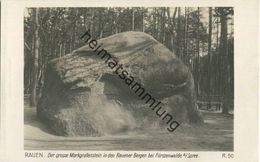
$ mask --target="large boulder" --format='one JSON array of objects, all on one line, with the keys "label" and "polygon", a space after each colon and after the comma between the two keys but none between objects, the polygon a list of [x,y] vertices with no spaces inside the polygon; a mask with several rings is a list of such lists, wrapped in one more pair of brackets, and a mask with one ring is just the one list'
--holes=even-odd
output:
[{"label": "large boulder", "polygon": [[[69,136],[94,136],[108,134],[113,134],[128,131],[135,129],[147,129],[167,126],[149,107],[138,95],[137,93],[126,84],[126,80],[119,77],[117,73],[109,67],[107,62],[100,58],[94,50],[87,44],[69,54],[51,61],[48,65],[46,70],[43,91],[37,107],[37,115],[55,134]],[[124,69],[134,78],[134,81],[139,83],[155,99],[162,102],[162,107],[170,113],[179,124],[188,123],[193,124],[202,122],[202,118],[196,107],[196,97],[194,91],[194,83],[192,75],[189,70],[176,55],[149,35],[141,32],[124,32],[97,41],[118,63],[123,65]]]}]

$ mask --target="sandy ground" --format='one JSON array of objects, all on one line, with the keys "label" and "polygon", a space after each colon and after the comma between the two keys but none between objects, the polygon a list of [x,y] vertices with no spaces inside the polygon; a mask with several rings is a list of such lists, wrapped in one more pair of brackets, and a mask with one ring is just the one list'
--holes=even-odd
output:
[{"label": "sandy ground", "polygon": [[115,136],[93,137],[64,137],[51,134],[46,128],[46,127],[37,120],[36,109],[30,106],[25,101],[24,120],[24,148],[27,150],[123,150],[127,151],[134,150],[149,150],[172,151],[233,151],[233,115],[224,115],[220,113],[206,112],[202,112],[206,123],[201,126],[193,127],[187,125],[183,125],[177,129],[172,133],[168,133],[167,130],[163,131],[153,130],[146,131],[132,132],[129,134],[124,134]]}]

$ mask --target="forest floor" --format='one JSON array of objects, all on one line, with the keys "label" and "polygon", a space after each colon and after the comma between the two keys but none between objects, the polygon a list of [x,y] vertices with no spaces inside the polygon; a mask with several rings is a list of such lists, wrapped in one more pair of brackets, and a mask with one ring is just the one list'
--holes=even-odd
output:
[{"label": "forest floor", "polygon": [[115,136],[89,137],[64,137],[51,134],[44,125],[39,122],[36,115],[36,107],[29,107],[28,101],[25,100],[24,111],[24,146],[25,150],[123,150],[128,151],[133,150],[142,150],[144,151],[149,150],[172,151],[233,151],[233,115],[224,115],[218,112],[202,112],[204,119],[204,124],[200,126],[192,127],[188,125],[182,125],[172,133],[168,133],[168,131],[157,130],[141,131],[132,132],[128,134],[124,134]]}]

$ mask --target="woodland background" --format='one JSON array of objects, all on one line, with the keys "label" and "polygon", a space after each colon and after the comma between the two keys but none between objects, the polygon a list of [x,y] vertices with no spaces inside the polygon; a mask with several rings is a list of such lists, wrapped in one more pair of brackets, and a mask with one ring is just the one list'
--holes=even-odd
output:
[{"label": "woodland background", "polygon": [[233,109],[234,93],[234,39],[233,8],[227,7],[201,7],[193,8],[187,7],[183,8],[179,7],[174,7],[146,8],[136,7],[128,8],[28,8],[25,10],[24,25],[24,94],[30,94],[30,104],[33,106],[37,104],[37,100],[41,93],[41,90],[44,83],[44,72],[47,64],[50,60],[70,53],[75,49],[85,45],[79,38],[86,30],[90,29],[91,35],[96,39],[103,38],[118,33],[128,31],[141,31],[151,35],[171,50],[189,67],[193,74],[195,83],[198,100],[210,100],[216,96],[223,98],[223,104],[222,113],[228,113],[229,109]]}]

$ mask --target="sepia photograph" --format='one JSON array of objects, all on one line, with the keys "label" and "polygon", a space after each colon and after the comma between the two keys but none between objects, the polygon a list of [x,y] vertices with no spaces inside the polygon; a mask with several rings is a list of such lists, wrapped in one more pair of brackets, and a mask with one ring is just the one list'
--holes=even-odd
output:
[{"label": "sepia photograph", "polygon": [[234,151],[234,114],[235,110],[234,97],[234,26],[234,7],[175,7],[64,7],[24,7],[23,32],[24,64],[23,68],[24,130],[24,150],[96,150],[109,151],[113,150],[126,151]]}]

